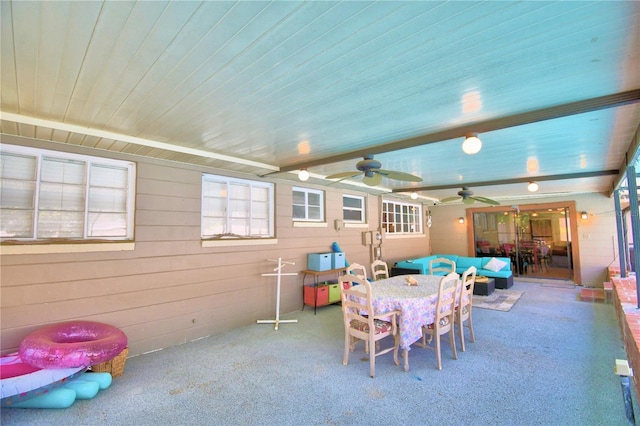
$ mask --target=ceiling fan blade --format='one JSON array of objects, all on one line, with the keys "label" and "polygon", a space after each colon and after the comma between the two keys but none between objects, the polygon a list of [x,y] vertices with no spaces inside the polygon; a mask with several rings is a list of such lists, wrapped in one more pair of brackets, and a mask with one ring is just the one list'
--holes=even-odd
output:
[{"label": "ceiling fan blade", "polygon": [[460,200],[461,197],[457,196],[453,196],[455,197],[448,197],[440,200],[441,203],[446,203],[455,201]]},{"label": "ceiling fan blade", "polygon": [[393,171],[380,169],[374,172],[379,173],[388,178],[405,181],[414,182],[421,182],[422,178],[411,174],[397,171]]},{"label": "ceiling fan blade", "polygon": [[492,205],[500,205],[500,203],[494,200],[483,197],[475,196],[477,197],[471,197],[478,201],[484,203]]},{"label": "ceiling fan blade", "polygon": [[378,174],[379,173],[374,173],[372,177],[364,176],[363,181],[366,185],[371,186],[375,186],[381,183],[382,179],[382,175]]},{"label": "ceiling fan blade", "polygon": [[331,175],[325,177],[325,179],[342,179],[356,177],[363,173],[359,171],[357,171],[353,172],[353,171],[349,172],[343,172]]},{"label": "ceiling fan blade", "polygon": [[463,198],[462,201],[465,204],[473,204],[475,202],[475,198],[473,197],[465,197],[467,198]]}]

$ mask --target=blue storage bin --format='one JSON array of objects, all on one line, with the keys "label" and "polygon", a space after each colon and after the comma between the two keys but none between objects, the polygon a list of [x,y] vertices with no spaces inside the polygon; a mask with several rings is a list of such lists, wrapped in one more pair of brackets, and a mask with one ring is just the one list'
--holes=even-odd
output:
[{"label": "blue storage bin", "polygon": [[308,253],[308,269],[316,271],[323,271],[332,269],[332,253]]},{"label": "blue storage bin", "polygon": [[335,253],[331,253],[332,257],[332,269],[343,268],[345,267],[345,254],[342,252],[333,252]]}]

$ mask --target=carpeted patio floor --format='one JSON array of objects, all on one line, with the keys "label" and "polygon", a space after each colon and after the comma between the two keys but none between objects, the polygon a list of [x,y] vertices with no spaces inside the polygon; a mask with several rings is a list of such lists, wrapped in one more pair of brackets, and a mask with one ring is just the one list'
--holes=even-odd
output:
[{"label": "carpeted patio floor", "polygon": [[496,289],[492,294],[485,296],[473,295],[473,306],[476,308],[497,310],[506,312],[510,310],[521,297],[523,293],[519,291],[505,290]]},{"label": "carpeted patio floor", "polygon": [[476,343],[467,343],[467,350],[454,361],[447,344],[443,346],[443,370],[437,371],[434,352],[415,347],[410,352],[410,372],[393,364],[391,353],[377,358],[376,379],[369,378],[367,358],[360,345],[347,366],[342,365],[343,329],[340,305],[319,308],[316,316],[310,308],[285,316],[299,319],[298,324],[282,324],[277,332],[268,324],[253,324],[231,332],[129,359],[123,376],[115,379],[111,387],[90,400],[76,402],[69,408],[61,410],[2,409],[1,425],[369,425],[373,424],[440,425],[628,425],[619,378],[613,372],[616,357],[626,359],[613,308],[610,304],[580,302],[578,298],[579,288],[546,286],[535,282],[517,282],[511,290],[524,292],[509,312],[475,308],[473,313]]}]

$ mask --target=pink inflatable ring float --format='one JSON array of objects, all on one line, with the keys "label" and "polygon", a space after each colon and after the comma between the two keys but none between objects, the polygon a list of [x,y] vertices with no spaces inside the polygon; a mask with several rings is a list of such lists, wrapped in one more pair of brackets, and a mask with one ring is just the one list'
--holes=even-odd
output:
[{"label": "pink inflatable ring float", "polygon": [[71,321],[56,324],[39,329],[29,334],[21,343],[19,349],[19,354],[22,361],[36,367],[47,369],[64,368],[87,367],[113,359],[127,346],[127,337],[120,329],[107,324],[89,321]]}]

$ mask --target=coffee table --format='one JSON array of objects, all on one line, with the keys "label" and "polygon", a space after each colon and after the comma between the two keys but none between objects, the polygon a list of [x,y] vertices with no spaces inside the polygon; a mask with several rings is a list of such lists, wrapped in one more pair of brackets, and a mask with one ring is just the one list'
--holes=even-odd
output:
[{"label": "coffee table", "polygon": [[481,276],[477,276],[475,281],[473,294],[476,295],[488,296],[495,291],[495,279],[493,278],[485,277]]}]

